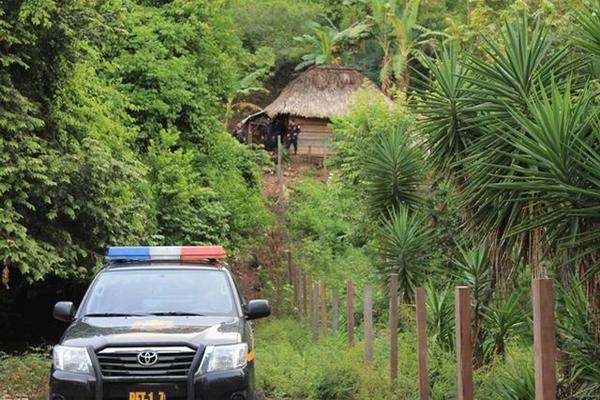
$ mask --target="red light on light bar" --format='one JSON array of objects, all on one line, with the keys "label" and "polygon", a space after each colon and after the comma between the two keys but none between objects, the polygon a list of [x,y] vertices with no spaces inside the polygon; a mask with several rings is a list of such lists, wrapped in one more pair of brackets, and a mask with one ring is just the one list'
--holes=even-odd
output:
[{"label": "red light on light bar", "polygon": [[193,261],[211,259],[221,259],[227,256],[225,249],[221,246],[183,246],[181,249],[181,261]]}]

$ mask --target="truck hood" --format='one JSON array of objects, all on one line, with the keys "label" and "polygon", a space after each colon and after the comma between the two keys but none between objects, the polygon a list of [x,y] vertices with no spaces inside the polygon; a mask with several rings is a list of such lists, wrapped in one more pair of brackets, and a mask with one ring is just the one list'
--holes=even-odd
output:
[{"label": "truck hood", "polygon": [[66,331],[61,341],[61,345],[84,347],[91,346],[96,350],[111,346],[154,346],[185,345],[195,348],[208,345],[241,343],[242,339],[244,321],[237,317],[212,317],[205,316],[165,317],[145,316],[143,317],[85,317],[74,321]]}]

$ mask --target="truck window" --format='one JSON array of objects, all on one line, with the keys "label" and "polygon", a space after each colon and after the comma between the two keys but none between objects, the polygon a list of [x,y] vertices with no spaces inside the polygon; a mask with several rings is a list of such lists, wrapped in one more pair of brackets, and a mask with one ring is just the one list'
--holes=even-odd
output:
[{"label": "truck window", "polygon": [[136,270],[113,270],[102,273],[91,288],[81,315],[96,314],[155,314],[182,313],[207,315],[232,316],[237,315],[230,286],[226,274],[220,270],[192,269],[186,270],[172,269],[138,269]]}]

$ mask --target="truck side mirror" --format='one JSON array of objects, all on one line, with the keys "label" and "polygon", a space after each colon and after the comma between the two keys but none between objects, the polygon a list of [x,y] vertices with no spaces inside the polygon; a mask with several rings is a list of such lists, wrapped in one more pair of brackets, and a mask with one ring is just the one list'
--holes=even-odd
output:
[{"label": "truck side mirror", "polygon": [[60,321],[67,322],[72,322],[75,311],[74,306],[72,302],[65,301],[61,301],[56,303],[54,307],[53,314],[54,318]]},{"label": "truck side mirror", "polygon": [[245,315],[248,320],[252,320],[266,317],[271,314],[271,309],[270,305],[268,301],[259,299],[260,300],[252,300],[247,303]]}]

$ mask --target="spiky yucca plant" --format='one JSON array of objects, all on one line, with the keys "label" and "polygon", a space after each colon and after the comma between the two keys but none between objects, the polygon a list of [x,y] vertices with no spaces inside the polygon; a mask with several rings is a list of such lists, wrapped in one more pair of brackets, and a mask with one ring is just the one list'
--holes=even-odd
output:
[{"label": "spiky yucca plant", "polygon": [[398,273],[398,280],[399,292],[404,302],[409,303],[414,295],[414,289],[423,282],[427,269],[427,260],[430,255],[432,235],[429,223],[423,216],[410,212],[406,206],[401,206],[396,209],[391,209],[388,216],[381,219],[381,225],[378,231],[378,245],[382,260],[380,267],[383,276],[388,280],[390,273]]},{"label": "spiky yucca plant", "polygon": [[430,280],[425,286],[426,294],[426,310],[427,328],[428,334],[437,345],[443,350],[450,351],[454,350],[454,306],[453,289],[450,285],[440,289],[434,285]]},{"label": "spiky yucca plant", "polygon": [[[507,26],[499,41],[487,40],[486,58],[470,57],[468,65],[473,74],[465,78],[471,85],[468,90],[469,110],[475,114],[467,120],[468,127],[475,132],[476,139],[470,145],[463,164],[466,170],[464,198],[466,204],[473,214],[471,227],[480,234],[493,233],[492,240],[503,254],[508,254],[515,249],[532,263],[536,272],[540,267],[540,255],[543,251],[539,231],[515,233],[513,229],[521,220],[537,217],[536,197],[518,187],[499,187],[504,183],[513,182],[513,176],[505,173],[505,167],[521,163],[514,156],[518,151],[507,138],[507,133],[511,127],[518,127],[519,123],[514,119],[514,110],[526,110],[531,97],[547,90],[552,82],[562,89],[572,79],[578,77],[585,62],[571,56],[567,47],[556,42],[546,27],[537,24],[530,33],[527,19],[524,15],[521,20]],[[495,266],[497,279],[503,281],[510,275],[509,266],[498,262]],[[580,80],[573,80],[579,86]]]},{"label": "spiky yucca plant", "polygon": [[491,275],[491,265],[488,258],[488,249],[484,244],[468,249],[460,249],[460,257],[452,261],[455,269],[451,273],[455,278],[456,285],[464,285],[469,287],[471,291],[472,333],[472,337],[474,341],[474,355],[479,366],[483,360],[483,344],[482,325],[484,317],[484,312],[492,296]]},{"label": "spiky yucca plant", "polygon": [[532,366],[523,366],[513,370],[506,370],[499,376],[496,382],[496,395],[503,400],[535,400],[535,386],[534,371]]},{"label": "spiky yucca plant", "polygon": [[527,328],[527,314],[521,306],[522,302],[522,297],[518,291],[509,296],[494,298],[486,308],[484,314],[484,319],[483,324],[485,332],[484,358],[490,360],[496,355],[504,357],[506,354],[507,341],[513,337],[517,337],[525,332]]},{"label": "spiky yucca plant", "polygon": [[600,252],[600,207],[598,203],[600,196],[600,111],[595,103],[595,93],[586,87],[575,94],[568,83],[562,88],[552,83],[548,88],[549,94],[543,93],[530,99],[525,110],[509,109],[518,126],[507,130],[506,141],[516,150],[510,155],[514,162],[499,169],[506,178],[504,182],[495,183],[494,187],[503,190],[515,190],[527,195],[536,202],[538,212],[535,218],[526,218],[514,225],[513,233],[544,227],[551,245],[558,250],[564,250],[567,256],[568,266],[578,265],[589,278],[598,272],[598,256]]},{"label": "spiky yucca plant", "polygon": [[585,287],[574,274],[570,279],[569,285],[559,288],[557,297],[560,305],[557,312],[559,328],[559,346],[568,357],[563,366],[564,378],[561,384],[564,395],[571,399],[584,400],[596,399],[600,389],[600,349],[596,335],[596,327],[600,319],[600,314],[591,310],[587,301]]},{"label": "spiky yucca plant", "polygon": [[577,44],[583,49],[590,53],[596,58],[600,58],[600,0],[596,0],[594,5],[589,7],[584,11],[579,12],[578,21],[581,28],[579,36],[576,39]]},{"label": "spiky yucca plant", "polygon": [[419,60],[428,70],[431,76],[426,76],[418,70],[414,70],[418,80],[423,88],[418,91],[417,109],[422,118],[419,128],[425,135],[427,147],[431,157],[432,165],[438,173],[455,177],[461,177],[461,163],[471,139],[466,121],[468,115],[466,108],[469,104],[466,100],[468,85],[466,78],[468,74],[468,69],[461,54],[461,50],[455,45],[450,45],[442,48],[435,60],[421,53],[416,53]]},{"label": "spiky yucca plant", "polygon": [[382,132],[375,139],[374,144],[368,152],[369,156],[365,158],[362,173],[365,184],[365,192],[367,199],[367,203],[372,215],[376,216],[386,213],[390,210],[396,210],[403,206],[414,206],[422,203],[419,187],[424,179],[425,165],[421,151],[411,143],[411,139],[405,126],[400,126],[390,132]]},{"label": "spiky yucca plant", "polygon": [[[561,334],[567,355],[568,391],[564,391],[564,398],[592,399],[598,390],[597,354],[586,349],[599,349],[600,324],[597,317],[600,306],[600,167],[600,112],[595,91],[589,81],[589,57],[571,51],[566,41],[558,42],[547,29],[540,25],[530,28],[525,16],[520,22],[508,24],[499,40],[487,40],[484,57],[471,55],[458,76],[454,72],[459,70],[450,55],[443,55],[445,66],[429,65],[434,82],[421,98],[425,119],[420,126],[427,136],[442,144],[429,146],[433,159],[457,160],[449,164],[462,174],[460,193],[467,211],[467,222],[474,233],[488,240],[494,271],[490,278],[494,286],[508,283],[520,261],[525,259],[538,276],[553,273],[548,267],[558,266],[555,276],[563,279],[569,273],[574,271],[585,284],[577,295],[577,302],[566,299],[562,318],[569,318],[572,323],[562,323]],[[594,55],[600,55],[600,17],[590,12],[580,18],[582,29],[579,44]],[[512,307],[504,303],[502,319],[491,316],[487,324],[511,326]],[[448,144],[457,143],[457,137],[464,150]],[[457,98],[453,89],[460,89],[463,94]],[[453,84],[448,91],[444,80]],[[593,326],[582,324],[589,319]],[[457,77],[464,80],[459,87]],[[590,342],[575,344],[589,338]]]}]

